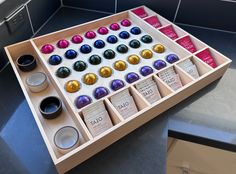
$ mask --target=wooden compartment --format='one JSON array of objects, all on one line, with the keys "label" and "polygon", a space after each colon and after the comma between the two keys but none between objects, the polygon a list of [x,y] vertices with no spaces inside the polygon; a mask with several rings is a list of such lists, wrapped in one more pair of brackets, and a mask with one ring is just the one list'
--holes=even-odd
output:
[{"label": "wooden compartment", "polygon": [[[177,39],[175,41],[179,44],[184,48],[192,53],[194,53],[205,48],[206,48],[206,44],[205,44],[196,38],[190,35],[184,35],[184,36]],[[183,40],[185,39],[189,39],[189,42],[187,43],[188,42]],[[194,47],[190,47],[189,44],[192,44],[193,46]]]},{"label": "wooden compartment", "polygon": [[196,66],[197,71],[199,75],[199,77],[203,76],[205,74],[209,73],[213,68],[211,67],[200,59],[194,56],[190,56],[192,57],[188,57],[179,61],[176,65],[181,68],[181,69],[187,73],[180,65],[181,63],[182,62],[186,60],[191,59],[189,60],[193,62],[192,63]]},{"label": "wooden compartment", "polygon": [[[34,117],[54,163],[59,173],[63,173],[67,171],[86,160],[137,128],[160,114],[222,76],[225,72],[230,64],[231,60],[221,54],[200,41],[195,37],[184,31],[177,26],[146,7],[141,6],[146,12],[148,16],[157,16],[163,27],[171,24],[178,34],[180,39],[186,36],[190,36],[198,51],[194,53],[189,52],[177,43],[146,22],[145,18],[141,18],[132,12],[133,9],[90,22],[52,33],[36,38],[6,47],[5,49],[11,64],[23,91],[31,109]],[[98,100],[94,100],[93,104],[102,101],[114,125],[102,133],[93,137],[83,121],[83,110],[92,105],[92,104],[80,109],[75,108],[74,101],[65,91],[63,86],[55,75],[55,73],[48,64],[48,57],[42,54],[40,49],[43,44],[50,43],[54,43],[60,39],[70,38],[76,34],[83,34],[89,30],[95,30],[101,26],[107,26],[113,22],[119,22],[126,18],[130,20],[137,26],[141,28],[144,33],[152,36],[155,42],[163,44],[165,46],[168,53],[174,53],[178,55],[180,60],[172,64],[167,63],[167,67],[160,70],[155,70],[147,76],[140,76],[140,79],[130,84],[126,82],[124,87],[116,91],[110,92],[110,94]],[[78,147],[63,155],[58,152],[53,142],[53,137],[56,131],[64,125],[74,126],[78,130],[82,136],[81,143]],[[47,95],[54,95],[60,97],[63,102],[63,112],[61,116],[54,120],[45,120],[38,111],[38,104]],[[130,94],[133,98],[138,109],[138,112],[125,119],[121,115],[112,104],[110,100],[112,96],[121,92],[128,89]],[[44,91],[40,93],[31,93],[25,85],[25,79],[27,75],[36,71],[42,71],[46,73],[50,81],[49,87]],[[154,79],[161,95],[161,99],[151,104],[139,93],[135,87],[136,84],[150,77]],[[164,82],[157,76],[158,73],[173,66],[175,71],[180,76],[180,80],[183,85],[180,89],[174,91]],[[37,69],[31,72],[26,73],[19,71],[15,62],[16,58],[23,54],[31,54],[36,57],[38,65]],[[195,79],[179,67],[178,63],[187,59],[191,59],[198,69],[200,77]],[[195,56],[200,52],[208,47],[218,66],[213,68]],[[160,58],[165,60],[166,54],[154,54],[154,58]],[[154,59],[148,63],[143,60],[142,65],[147,65],[152,66]],[[128,69],[139,73],[139,68],[133,68],[129,65]],[[140,54],[140,49],[128,53],[133,54]],[[127,55],[123,56],[124,61],[127,61]],[[109,85],[108,81],[104,81],[105,85]],[[121,78],[118,74],[116,78]],[[126,40],[122,43],[128,43]],[[124,75],[125,73],[118,73]]]},{"label": "wooden compartment", "polygon": [[154,104],[159,103],[172,93],[175,92],[164,82],[155,74],[153,75],[148,76],[145,80],[150,79],[151,79],[155,82],[160,95],[160,99],[159,99],[156,101],[152,103],[148,102],[147,100],[140,92],[137,88],[137,84],[138,84],[143,81],[139,81],[135,83],[131,87],[135,89],[136,93],[137,93],[142,96],[140,97],[142,98],[147,101],[145,102],[149,104],[147,105],[156,105]]},{"label": "wooden compartment", "polygon": [[[114,107],[107,98],[106,99],[98,101],[86,107],[81,109],[80,114],[83,121],[85,122],[84,113],[83,115],[84,110],[89,108],[94,107],[96,108],[96,104],[99,102],[102,102],[104,104],[105,108],[105,109],[108,113],[110,119],[113,125],[114,126],[120,123],[124,120],[122,116],[118,113]],[[100,134],[105,134],[110,131],[111,128],[110,128],[105,131]],[[98,107],[97,109],[99,109]],[[87,124],[86,126],[88,126]],[[99,136],[98,134],[97,136]],[[95,135],[94,137],[96,137]]]},{"label": "wooden compartment", "polygon": [[[187,32],[186,32],[180,28],[174,25],[170,24],[169,25],[165,25],[165,26],[159,28],[159,31],[166,35],[168,37],[173,40],[178,40],[178,39],[183,37],[187,35]],[[173,31],[173,33],[177,36],[174,38],[172,38],[166,34],[165,33],[163,30],[166,30],[164,29],[168,28],[171,27]]]},{"label": "wooden compartment", "polygon": [[227,62],[231,61],[230,59],[225,56],[214,49],[209,47],[204,49],[203,49],[199,51],[194,54],[196,58],[203,62],[209,66],[209,65],[202,60],[198,57],[198,54],[202,52],[202,51],[209,50],[209,51],[217,66],[216,68],[218,68],[219,66],[219,68],[226,64]]},{"label": "wooden compartment", "polygon": [[[179,67],[175,65],[172,66],[168,67],[167,67],[159,71],[157,74],[160,79],[172,89],[172,91],[178,91],[182,89],[185,85],[187,85],[194,80],[190,75],[185,72]],[[171,80],[170,79],[170,77],[169,77],[166,79],[165,79],[161,77],[160,76],[161,73],[165,71],[169,71],[167,70],[170,69],[170,68],[174,70],[175,74],[179,76],[178,77],[179,79],[181,84],[179,85],[182,86],[177,89],[174,89],[175,87],[171,85],[170,87],[171,82],[169,84],[169,80],[170,81],[174,80],[171,78]]]},{"label": "wooden compartment", "polygon": [[[149,16],[148,16],[144,18],[143,18],[147,23],[153,27],[158,29],[164,27],[171,24],[170,23],[170,22],[166,20],[166,19],[161,16],[157,15],[151,15]],[[159,21],[157,25],[157,22],[156,25],[153,21],[153,18],[157,21],[155,22]]]},{"label": "wooden compartment", "polygon": [[[115,110],[119,113],[117,109],[115,107],[113,102],[112,104],[112,100],[111,97],[115,97],[113,96],[118,95],[120,94],[126,90],[127,90],[129,94],[133,99],[135,105],[137,109],[137,112],[135,114],[128,116],[130,117],[134,115],[138,115],[140,111],[141,111],[150,105],[140,93],[132,86],[129,87],[124,89],[113,95],[109,97],[109,101],[112,105]],[[124,119],[127,119],[122,116],[120,116]],[[119,115],[121,115],[120,113]]]},{"label": "wooden compartment", "polygon": [[[29,104],[43,137],[54,162],[60,157],[63,156],[57,149],[53,141],[56,131],[65,126],[72,126],[79,130],[80,137],[79,141],[81,145],[89,141],[90,137],[86,130],[84,126],[76,117],[71,111],[69,107],[55,88],[55,84],[52,81],[51,77],[47,75],[49,86],[43,91],[38,93],[34,93],[29,90],[26,84],[26,79],[31,73],[38,72],[42,72],[47,73],[39,60],[39,58],[32,45],[30,41],[26,41],[21,43],[10,46],[7,49],[7,53],[9,57],[11,57],[10,61],[13,66],[13,69],[18,78],[19,82]],[[50,120],[44,118],[39,111],[39,104],[44,98],[51,96],[55,96],[59,97],[62,101],[62,113],[57,118]],[[34,56],[36,58],[37,66],[33,71],[27,72],[22,72],[16,64],[16,59],[20,56],[24,55],[29,54]]]}]

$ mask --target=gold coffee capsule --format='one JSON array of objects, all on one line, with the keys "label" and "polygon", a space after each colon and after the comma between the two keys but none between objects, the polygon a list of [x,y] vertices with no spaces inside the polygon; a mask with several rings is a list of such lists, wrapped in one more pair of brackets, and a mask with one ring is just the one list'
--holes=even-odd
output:
[{"label": "gold coffee capsule", "polygon": [[83,82],[88,85],[92,85],[96,83],[97,79],[97,76],[93,73],[89,73],[85,74],[83,78]]},{"label": "gold coffee capsule", "polygon": [[127,67],[125,62],[121,60],[119,60],[114,63],[114,68],[119,71],[124,71],[126,68]]},{"label": "gold coffee capsule", "polygon": [[131,64],[135,65],[139,63],[140,61],[140,59],[138,55],[132,54],[134,55],[130,55],[128,58],[128,62]]},{"label": "gold coffee capsule", "polygon": [[155,51],[157,53],[163,53],[165,51],[165,47],[164,46],[160,44],[157,44],[153,46],[153,51]]},{"label": "gold coffee capsule", "polygon": [[152,58],[153,54],[151,50],[147,49],[141,51],[141,55],[143,58],[148,59]]},{"label": "gold coffee capsule", "polygon": [[106,78],[110,77],[112,74],[112,69],[110,67],[106,66],[102,67],[101,67],[99,71],[100,76]]},{"label": "gold coffee capsule", "polygon": [[77,92],[80,88],[80,83],[76,80],[72,80],[68,81],[65,85],[65,88],[67,92],[72,93]]}]

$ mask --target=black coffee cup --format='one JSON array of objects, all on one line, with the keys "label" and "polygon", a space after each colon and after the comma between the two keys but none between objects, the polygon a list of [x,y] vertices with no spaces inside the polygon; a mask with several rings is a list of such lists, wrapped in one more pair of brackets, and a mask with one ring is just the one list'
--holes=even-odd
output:
[{"label": "black coffee cup", "polygon": [[17,64],[20,70],[26,72],[31,71],[36,68],[37,65],[36,60],[34,57],[35,56],[29,55],[23,55],[19,57],[16,62],[17,62]]},{"label": "black coffee cup", "polygon": [[58,97],[54,96],[50,96],[45,98],[41,101],[41,102],[39,106],[40,113],[41,113],[44,118],[49,119],[53,119],[58,117],[62,111],[62,103],[60,99]]}]

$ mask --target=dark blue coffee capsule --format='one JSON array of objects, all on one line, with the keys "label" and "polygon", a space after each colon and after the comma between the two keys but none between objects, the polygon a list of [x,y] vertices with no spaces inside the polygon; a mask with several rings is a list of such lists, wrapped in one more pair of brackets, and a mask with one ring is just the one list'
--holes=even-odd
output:
[{"label": "dark blue coffee capsule", "polygon": [[87,45],[89,44],[85,44],[80,47],[80,52],[86,54],[90,53],[92,50],[91,46]]},{"label": "dark blue coffee capsule", "polygon": [[65,57],[68,59],[73,59],[77,57],[77,52],[75,50],[71,49],[67,50],[65,53]]},{"label": "dark blue coffee capsule", "polygon": [[50,56],[49,60],[49,64],[53,65],[57,65],[61,63],[62,59],[59,55],[53,55],[51,56]]},{"label": "dark blue coffee capsule", "polygon": [[123,31],[119,33],[119,37],[123,39],[127,39],[131,36],[130,35],[127,31]]},{"label": "dark blue coffee capsule", "polygon": [[108,42],[113,44],[117,42],[118,40],[118,38],[114,35],[110,35],[109,37],[108,35],[107,42]]},{"label": "dark blue coffee capsule", "polygon": [[100,48],[99,49],[104,47],[105,46],[105,42],[102,40],[96,40],[94,43],[94,47],[96,48]]},{"label": "dark blue coffee capsule", "polygon": [[130,32],[135,35],[137,35],[141,33],[141,29],[138,27],[135,27],[131,28]]}]

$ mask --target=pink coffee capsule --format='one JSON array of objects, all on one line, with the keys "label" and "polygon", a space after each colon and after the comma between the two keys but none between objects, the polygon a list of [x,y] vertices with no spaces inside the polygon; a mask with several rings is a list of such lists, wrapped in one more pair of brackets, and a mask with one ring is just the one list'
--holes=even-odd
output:
[{"label": "pink coffee capsule", "polygon": [[53,52],[54,50],[54,46],[50,44],[46,44],[42,46],[41,51],[41,52],[45,54],[49,54]]},{"label": "pink coffee capsule", "polygon": [[83,39],[80,35],[74,35],[71,40],[72,42],[76,44],[81,43],[82,43]]},{"label": "pink coffee capsule", "polygon": [[85,37],[89,39],[92,39],[96,37],[96,33],[93,31],[89,31],[85,33]]},{"label": "pink coffee capsule", "polygon": [[118,23],[112,23],[110,26],[111,31],[112,30],[116,30],[115,31],[120,29],[120,27]]},{"label": "pink coffee capsule", "polygon": [[105,27],[100,27],[97,32],[102,35],[104,35],[108,33],[108,29]]},{"label": "pink coffee capsule", "polygon": [[131,24],[130,20],[126,19],[125,19],[121,21],[121,25],[127,27],[131,25]]},{"label": "pink coffee capsule", "polygon": [[133,14],[134,13],[141,18],[147,17],[148,15],[144,8],[142,7],[132,10]]},{"label": "pink coffee capsule", "polygon": [[214,68],[218,67],[217,66],[217,65],[208,48],[196,54],[196,56],[209,65]]},{"label": "pink coffee capsule", "polygon": [[152,16],[147,18],[146,17],[145,21],[154,27],[157,28],[161,27],[162,25],[157,17],[158,16]]},{"label": "pink coffee capsule", "polygon": [[160,29],[161,32],[173,40],[178,38],[178,36],[174,29],[173,29],[172,25],[170,25],[166,27]]},{"label": "pink coffee capsule", "polygon": [[63,39],[61,41],[60,39],[57,43],[57,47],[60,48],[67,48],[69,46],[69,42],[67,40]]},{"label": "pink coffee capsule", "polygon": [[183,47],[192,53],[196,52],[197,50],[194,44],[189,36],[186,36],[182,38],[177,40],[176,42]]}]

